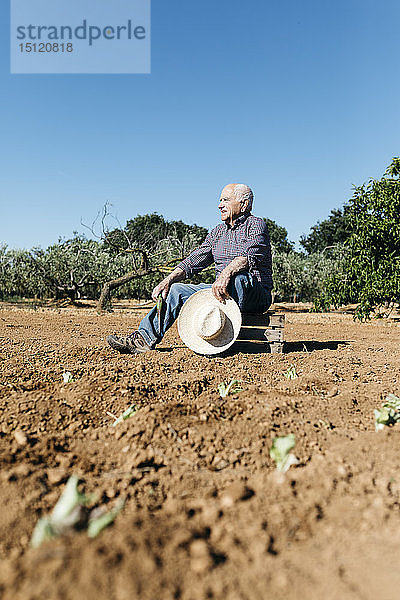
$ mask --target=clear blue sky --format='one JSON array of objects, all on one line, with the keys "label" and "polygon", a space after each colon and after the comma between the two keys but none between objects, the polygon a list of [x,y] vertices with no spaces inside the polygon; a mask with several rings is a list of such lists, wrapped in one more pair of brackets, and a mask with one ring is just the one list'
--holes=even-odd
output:
[{"label": "clear blue sky", "polygon": [[83,231],[79,221],[90,223],[107,200],[121,221],[149,211],[211,228],[218,221],[217,200],[221,187],[228,182],[245,182],[255,191],[254,213],[277,221],[288,229],[290,239],[296,240],[352,195],[352,186],[381,175],[393,156],[400,154],[400,2],[396,0],[207,0],[198,1],[152,0],[152,73],[148,75],[9,75],[9,10],[5,1],[1,3],[0,116],[1,189],[0,240],[12,247],[46,246],[62,236],[69,237],[74,230]]}]

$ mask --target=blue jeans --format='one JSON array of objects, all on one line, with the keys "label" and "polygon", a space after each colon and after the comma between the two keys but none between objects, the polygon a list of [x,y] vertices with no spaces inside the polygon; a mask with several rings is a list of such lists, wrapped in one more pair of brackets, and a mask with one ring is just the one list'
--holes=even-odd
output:
[{"label": "blue jeans", "polygon": [[[143,318],[139,326],[139,331],[148,344],[152,347],[159,343],[167,331],[175,321],[185,301],[194,293],[202,289],[212,288],[212,284],[195,284],[173,283],[171,286],[166,299],[163,303],[161,311],[161,327],[158,321],[157,308],[155,307]],[[243,272],[232,277],[228,286],[228,293],[237,303],[241,311],[245,313],[251,312],[258,313],[262,313],[268,309],[271,304],[271,294],[269,290],[266,290],[252,274],[248,272]]]}]

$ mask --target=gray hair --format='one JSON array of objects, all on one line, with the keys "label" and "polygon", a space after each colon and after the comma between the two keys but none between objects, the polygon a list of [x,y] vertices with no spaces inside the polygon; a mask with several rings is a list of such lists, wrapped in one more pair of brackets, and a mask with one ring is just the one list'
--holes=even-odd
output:
[{"label": "gray hair", "polygon": [[247,207],[245,211],[246,213],[252,211],[253,199],[253,193],[250,187],[244,184],[239,184],[234,185],[233,191],[236,199],[242,203],[247,202]]}]

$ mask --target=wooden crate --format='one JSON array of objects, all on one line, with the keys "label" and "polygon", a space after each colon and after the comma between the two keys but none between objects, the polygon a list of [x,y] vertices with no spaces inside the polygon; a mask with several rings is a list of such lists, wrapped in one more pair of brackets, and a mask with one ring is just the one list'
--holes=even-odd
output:
[{"label": "wooden crate", "polygon": [[260,314],[247,313],[242,315],[242,326],[238,338],[238,342],[247,342],[267,344],[269,346],[271,353],[283,353],[285,315],[281,313],[275,313],[272,311],[267,311],[266,313]]}]

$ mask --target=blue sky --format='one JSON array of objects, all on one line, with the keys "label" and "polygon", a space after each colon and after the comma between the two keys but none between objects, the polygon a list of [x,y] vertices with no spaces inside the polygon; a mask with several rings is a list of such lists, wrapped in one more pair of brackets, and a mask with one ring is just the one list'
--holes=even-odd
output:
[{"label": "blue sky", "polygon": [[74,230],[84,231],[79,222],[90,223],[106,201],[111,203],[121,222],[138,214],[157,212],[169,218],[210,227],[218,222],[217,203],[221,187],[228,182],[247,182],[255,192],[254,214],[271,218],[287,228],[291,240],[296,240],[352,195],[352,186],[381,175],[394,156],[400,155],[400,78],[398,69],[400,53],[400,3],[396,0],[280,0],[208,0],[184,2],[176,0],[152,0],[152,71],[150,75],[10,75],[8,3],[1,3],[0,112],[1,207],[0,240],[12,247],[46,246],[62,236],[69,237]]}]

